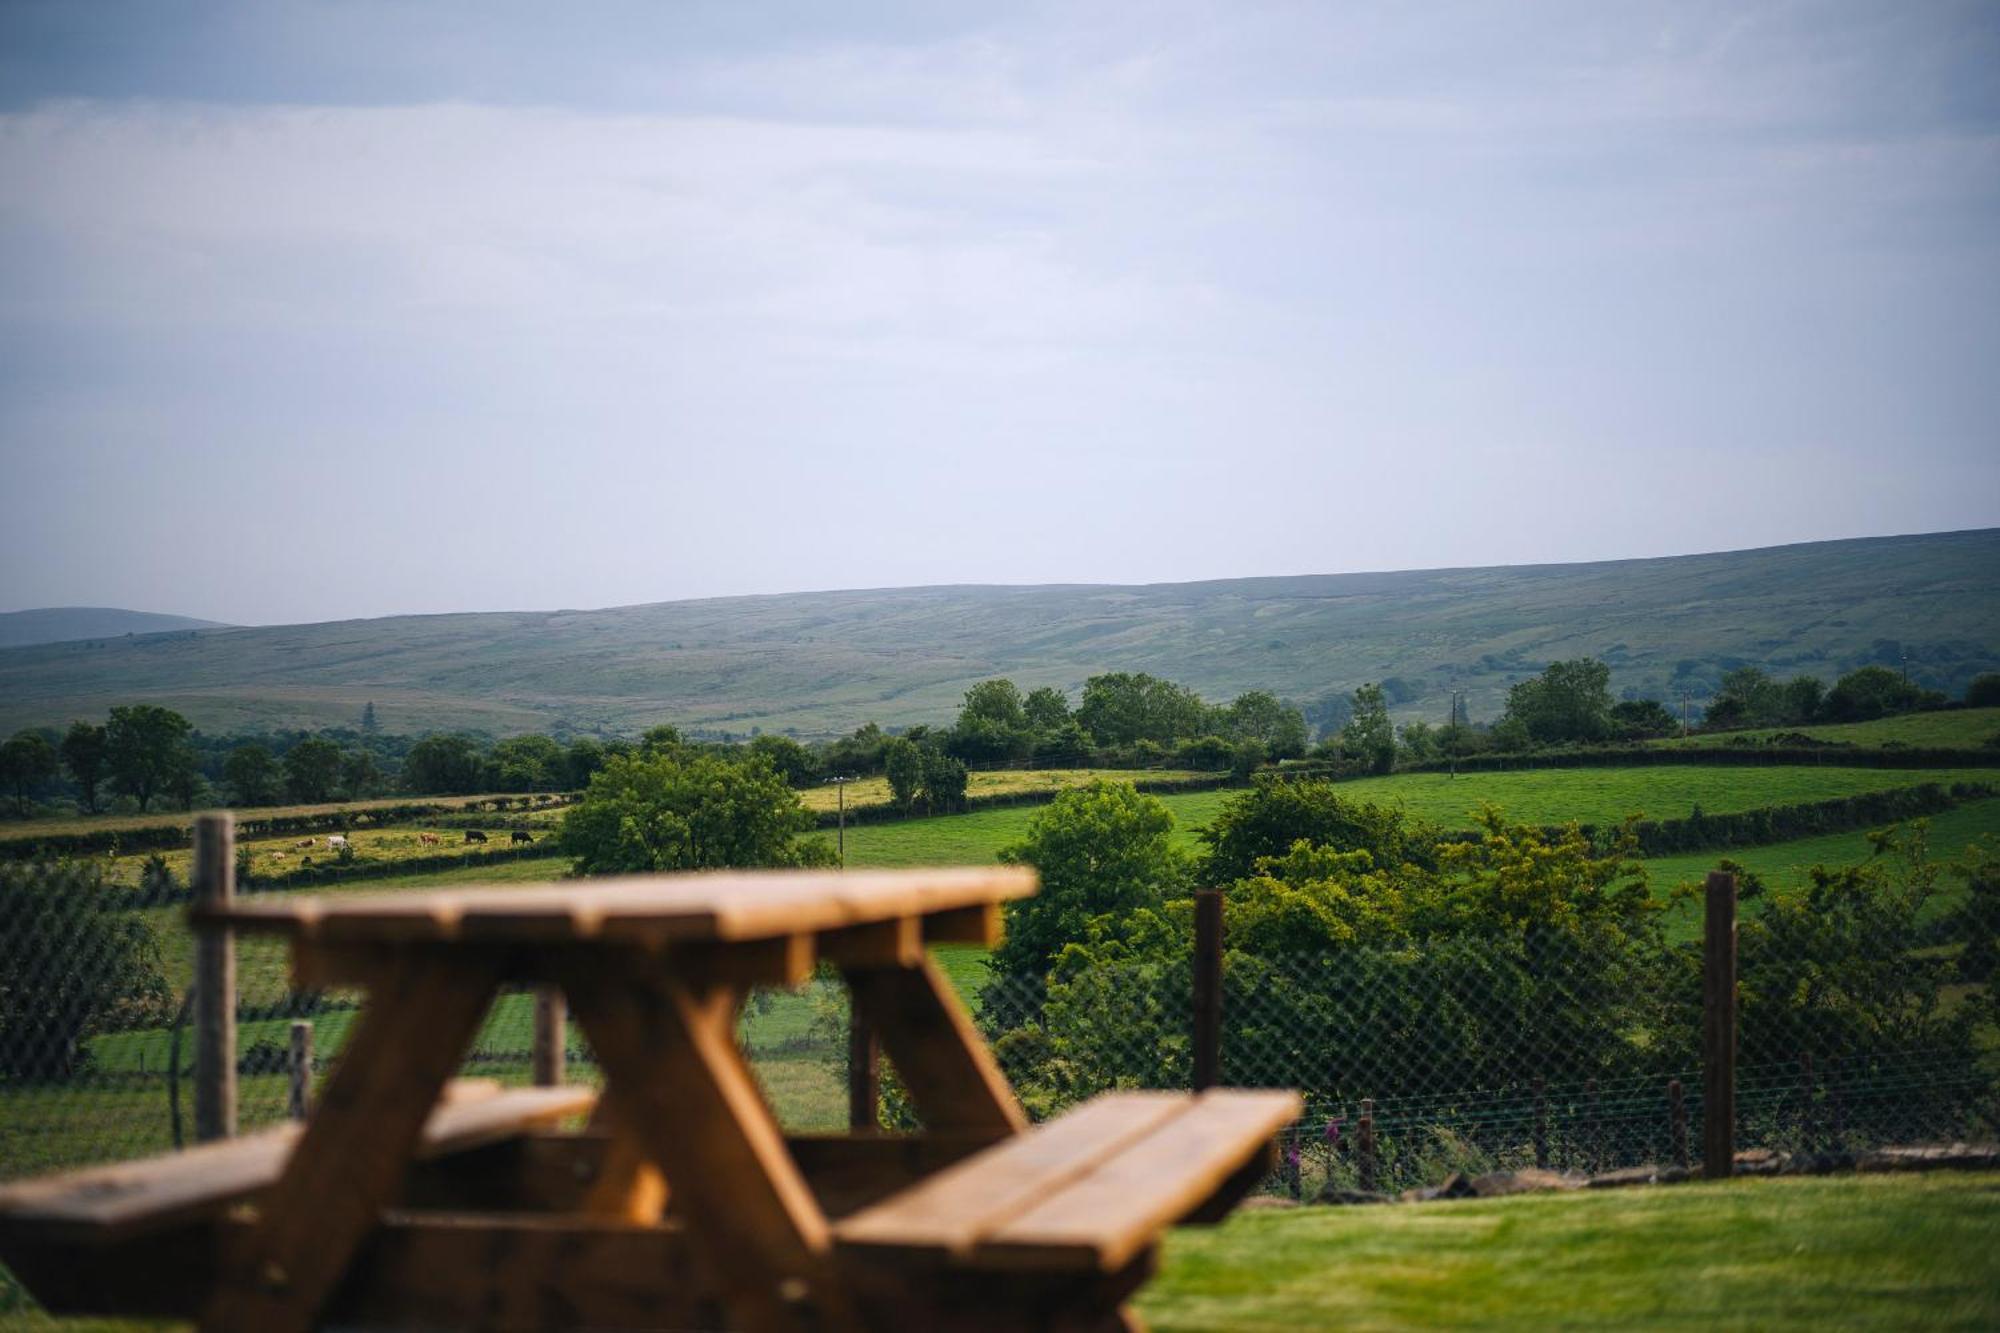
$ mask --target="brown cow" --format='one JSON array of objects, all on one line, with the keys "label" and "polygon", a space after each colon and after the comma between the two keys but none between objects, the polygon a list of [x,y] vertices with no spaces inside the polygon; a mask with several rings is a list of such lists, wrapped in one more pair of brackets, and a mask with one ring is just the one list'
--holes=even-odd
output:
[{"label": "brown cow", "polygon": [[420,833],[420,841],[425,845],[440,845],[441,840],[438,834],[427,832]]},{"label": "brown cow", "polygon": [[296,842],[292,845],[298,849],[312,849],[316,844],[316,839],[310,837]]}]

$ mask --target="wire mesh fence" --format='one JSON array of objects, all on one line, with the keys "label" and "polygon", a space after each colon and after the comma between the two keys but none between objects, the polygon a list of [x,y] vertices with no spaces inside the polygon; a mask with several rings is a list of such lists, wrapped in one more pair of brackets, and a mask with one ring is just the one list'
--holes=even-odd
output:
[{"label": "wire mesh fence", "polygon": [[[1392,1190],[1435,1183],[1446,1173],[1533,1165],[1590,1172],[1698,1158],[1702,1132],[1702,960],[1698,943],[1648,946],[1555,929],[1394,949],[1351,947],[1269,958],[1229,952],[1224,973],[1221,1082],[1301,1089],[1309,1111],[1286,1146],[1277,1186],[1310,1198],[1328,1190]],[[1881,1145],[1992,1136],[2000,1117],[2000,1039],[1977,947],[1946,920],[1900,924],[1864,918],[1850,931],[1767,913],[1744,924],[1738,980],[1737,1144],[1833,1158]],[[182,907],[152,907],[76,864],[0,867],[0,1179],[164,1151],[192,1141],[191,943]],[[1047,977],[992,976],[979,964],[953,969],[962,993],[1031,1114],[1042,1118],[1109,1088],[1188,1088],[1192,1075],[1191,952],[1158,961],[1055,971]],[[311,1023],[313,1082],[337,1059],[362,1000],[357,991],[295,992],[276,941],[239,941],[238,1125],[251,1131],[293,1115],[294,1023]],[[847,1124],[847,998],[838,981],[825,975],[796,991],[754,991],[743,1009],[740,1040],[787,1129],[832,1131]],[[463,1073],[518,1084],[533,1078],[534,996],[517,990],[499,998],[467,1054]],[[597,1080],[588,1044],[572,1029],[565,1050],[571,1080]],[[891,1077],[883,1113],[893,1126],[911,1123]]]}]

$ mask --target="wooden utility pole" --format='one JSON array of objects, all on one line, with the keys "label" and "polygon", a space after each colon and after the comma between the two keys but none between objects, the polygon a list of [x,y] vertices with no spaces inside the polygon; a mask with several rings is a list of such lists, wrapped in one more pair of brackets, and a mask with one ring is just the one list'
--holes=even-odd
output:
[{"label": "wooden utility pole", "polygon": [[1219,1082],[1222,1006],[1223,899],[1219,889],[1199,889],[1196,896],[1195,949],[1193,964],[1193,1059],[1192,1086],[1196,1091],[1214,1087]]},{"label": "wooden utility pole", "polygon": [[[195,1138],[202,1142],[235,1136],[237,1128],[236,995],[233,931],[208,925],[196,932],[194,979],[195,1075]],[[203,813],[195,819],[192,879],[193,901],[208,908],[226,907],[234,897],[234,817],[229,811]]]},{"label": "wooden utility pole", "polygon": [[1706,878],[1704,953],[1704,1118],[1703,1123],[1704,1177],[1712,1179],[1728,1178],[1733,1170],[1735,1114],[1737,910],[1737,885],[1733,874],[1711,871]]}]

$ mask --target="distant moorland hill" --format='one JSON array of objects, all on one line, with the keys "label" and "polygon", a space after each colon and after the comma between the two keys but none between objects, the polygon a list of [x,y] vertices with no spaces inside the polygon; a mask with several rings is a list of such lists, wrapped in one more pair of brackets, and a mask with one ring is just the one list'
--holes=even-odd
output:
[{"label": "distant moorland hill", "polygon": [[1956,694],[1975,673],[2000,668],[2000,529],[1954,533],[1813,543],[1730,553],[1594,563],[1265,578],[1135,586],[950,586],[709,599],[585,611],[451,614],[100,639],[0,650],[0,730],[101,714],[111,704],[145,699],[179,708],[206,731],[353,724],[371,699],[385,731],[449,728],[633,732],[664,720],[694,731],[833,733],[873,719],[888,725],[948,721],[968,684],[996,674],[1072,690],[1097,671],[1130,670],[1169,676],[1215,699],[1262,687],[1302,704],[1384,680],[1399,715],[1444,718],[1451,690],[1466,690],[1473,717],[1493,717],[1509,684],[1553,660],[1591,654],[1610,663],[1614,690],[1699,698],[1733,665],[1831,677],[1871,661],[1907,668],[1919,682]]},{"label": "distant moorland hill", "polygon": [[7,648],[173,631],[225,628],[221,623],[181,616],[112,608],[66,607],[46,608],[0,613],[0,648]]}]

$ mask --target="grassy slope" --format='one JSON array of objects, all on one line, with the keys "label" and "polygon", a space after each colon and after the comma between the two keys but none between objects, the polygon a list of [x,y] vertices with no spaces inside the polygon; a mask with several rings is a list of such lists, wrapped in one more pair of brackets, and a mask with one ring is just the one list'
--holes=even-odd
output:
[{"label": "grassy slope", "polygon": [[1776,735],[1803,734],[1825,742],[1844,743],[1866,748],[1895,743],[1920,748],[1976,748],[2000,733],[2000,708],[1976,708],[1919,713],[1862,722],[1712,733],[1652,742],[1666,748],[1709,747],[1760,743]]},{"label": "grassy slope", "polygon": [[1894,1328],[1989,1329],[2000,1325],[2000,1176],[1943,1174],[1764,1180],[1416,1206],[1241,1213],[1219,1229],[1176,1231],[1167,1241],[1161,1275],[1143,1294],[1138,1307],[1155,1330],[1295,1330],[1329,1328]]},{"label": "grassy slope", "polygon": [[[192,829],[193,814],[182,810],[143,814],[101,814],[0,822],[0,839],[23,840],[78,833],[91,833],[105,829],[177,828]],[[479,804],[497,799],[518,800],[520,795],[499,793],[464,796],[436,796],[404,795],[360,801],[243,808],[236,811],[239,821],[306,815],[354,813],[415,804],[429,804],[457,808]],[[522,818],[527,812],[512,811],[496,816],[496,821]]]},{"label": "grassy slope", "polygon": [[352,722],[371,698],[382,726],[399,732],[466,725],[504,731],[567,725],[629,732],[660,721],[704,728],[843,731],[871,718],[895,724],[947,719],[970,682],[996,674],[1073,689],[1100,670],[1143,670],[1181,680],[1214,697],[1262,687],[1304,700],[1394,674],[1417,689],[1405,712],[1439,717],[1445,692],[1464,688],[1475,715],[1494,716],[1509,684],[1551,659],[1598,654],[1613,666],[1613,684],[1670,698],[1673,685],[1712,682],[1727,661],[1830,676],[1870,658],[1876,639],[1899,639],[1923,673],[1955,692],[1973,672],[2000,665],[2000,601],[1990,593],[2000,530],[1816,544],[1657,560],[1125,586],[943,587],[730,598],[600,610],[412,617],[134,637],[88,651],[69,644],[0,651],[0,729],[101,714],[108,704],[142,699],[179,706],[207,730]]}]

